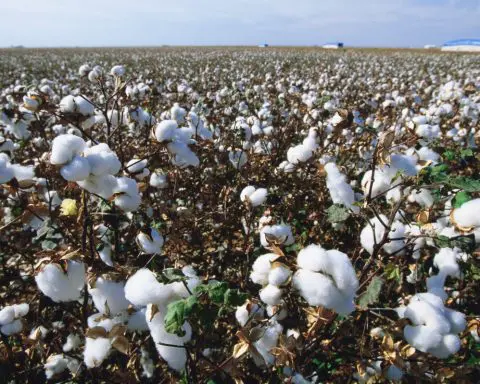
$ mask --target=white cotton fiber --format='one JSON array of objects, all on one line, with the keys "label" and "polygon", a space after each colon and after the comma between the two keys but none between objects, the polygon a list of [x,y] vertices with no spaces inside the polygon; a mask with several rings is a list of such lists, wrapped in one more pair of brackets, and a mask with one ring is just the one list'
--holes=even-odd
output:
[{"label": "white cotton fiber", "polygon": [[60,173],[63,178],[68,181],[80,181],[85,179],[89,176],[91,169],[88,160],[84,157],[77,155],[75,155],[71,162],[65,165],[61,168]]},{"label": "white cotton fiber", "polygon": [[282,286],[283,285],[287,282],[291,275],[291,270],[285,266],[281,265],[283,266],[275,266],[277,267],[271,269],[268,275],[268,283],[272,285],[278,286]]},{"label": "white cotton fiber", "polygon": [[98,176],[110,174],[112,175],[118,173],[121,167],[121,164],[116,154],[110,149],[108,145],[104,143],[100,143],[84,150],[84,155],[90,164],[91,172],[94,176]]},{"label": "white cotton fiber", "polygon": [[453,217],[457,225],[464,228],[473,227],[480,227],[480,197],[469,201],[463,204],[458,208],[453,211]]},{"label": "white cotton fiber", "polygon": [[163,237],[159,234],[157,230],[152,227],[150,231],[150,236],[146,234],[141,232],[137,235],[136,239],[137,243],[142,251],[147,254],[160,254],[164,243]]},{"label": "white cotton fiber", "polygon": [[[164,316],[160,311],[153,315],[152,310],[152,306],[149,305],[147,309],[146,315],[148,326],[150,330],[152,338],[161,357],[168,363],[169,367],[177,371],[181,371],[185,368],[186,360],[187,360],[186,351],[183,345],[191,339],[192,331],[191,327],[186,321],[182,327],[186,335],[181,337],[167,332],[164,327]],[[179,346],[175,347],[162,345],[161,343],[169,344]]]},{"label": "white cotton fiber", "polygon": [[263,227],[260,231],[260,237],[261,243],[264,247],[268,247],[269,244],[265,235],[268,234],[272,235],[276,237],[280,244],[286,245],[290,245],[294,243],[293,235],[290,226],[286,224],[279,224],[270,226],[268,225]]},{"label": "white cotton fiber", "polygon": [[116,184],[113,189],[113,193],[116,194],[115,200],[115,205],[122,209],[123,211],[128,212],[134,211],[138,209],[141,203],[141,197],[138,191],[138,186],[135,180],[125,177],[120,177],[116,179]]},{"label": "white cotton fiber", "polygon": [[327,173],[327,178],[326,183],[328,190],[329,188],[330,195],[334,204],[341,204],[350,209],[357,214],[359,211],[359,207],[354,206],[355,199],[355,195],[353,190],[351,186],[347,182],[346,177],[340,172],[335,163],[327,163],[324,168]]},{"label": "white cotton fiber", "polygon": [[276,305],[280,304],[283,291],[275,285],[269,284],[259,291],[259,295],[260,299],[265,303],[269,305]]},{"label": "white cotton fiber", "polygon": [[35,278],[38,288],[47,296],[56,302],[65,302],[78,300],[85,283],[85,267],[83,263],[71,260],[67,261],[67,273],[65,273],[58,264],[48,264],[41,270]]},{"label": "white cotton fiber", "polygon": [[[388,225],[388,220],[385,215],[381,214],[379,220],[377,217],[371,218],[360,234],[360,238],[362,246],[368,253],[373,254],[374,246],[382,241],[386,230],[385,225]],[[392,223],[393,224],[387,238],[391,240],[382,246],[383,249],[390,254],[395,253],[396,255],[400,255],[404,253],[405,241],[404,239],[406,227],[399,221],[397,220]]]},{"label": "white cotton fiber", "polygon": [[110,353],[111,349],[111,340],[107,338],[100,337],[95,339],[87,337],[85,342],[84,357],[84,362],[87,367],[91,368],[100,366]]},{"label": "white cotton fiber", "polygon": [[152,187],[160,189],[164,189],[164,188],[168,187],[168,182],[167,175],[163,174],[159,172],[153,172],[150,177],[150,178],[149,182]]},{"label": "white cotton fiber", "polygon": [[268,284],[268,277],[271,267],[271,262],[279,256],[273,253],[269,253],[260,256],[256,259],[252,266],[252,271],[250,275],[250,278],[254,283],[264,285]]},{"label": "white cotton fiber", "polygon": [[4,307],[0,312],[0,325],[5,325],[10,323],[14,321],[15,317],[15,313],[14,306],[6,306],[8,307]]},{"label": "white cotton fiber", "polygon": [[258,365],[271,365],[275,362],[275,358],[270,352],[272,348],[276,347],[279,337],[283,330],[283,328],[280,324],[273,320],[266,328],[262,336],[259,340],[255,341],[254,345],[265,361],[261,362],[255,359],[255,363]]},{"label": "white cotton fiber", "polygon": [[264,203],[266,200],[268,192],[266,188],[260,188],[256,189],[255,187],[251,186],[246,186],[242,191],[240,195],[241,201],[248,201],[251,206],[254,207],[258,206]]},{"label": "white cotton fiber", "polygon": [[100,313],[110,315],[115,315],[128,308],[129,302],[125,297],[124,288],[124,283],[111,281],[101,277],[96,280],[93,288],[89,288],[89,292],[92,297],[95,307]]},{"label": "white cotton fiber", "polygon": [[262,307],[255,303],[248,303],[247,301],[244,305],[237,307],[235,314],[236,319],[240,326],[245,326],[250,318],[260,320],[264,317],[264,311]]},{"label": "white cotton fiber", "polygon": [[0,331],[2,333],[7,336],[9,336],[18,333],[22,331],[23,327],[22,321],[19,319],[17,319],[12,322],[1,326]]},{"label": "white cotton fiber", "polygon": [[178,127],[177,121],[173,120],[164,120],[157,124],[156,128],[155,129],[155,137],[159,143],[160,142],[169,141],[173,139],[175,135],[176,130]]},{"label": "white cotton fiber", "polygon": [[442,339],[440,343],[429,351],[432,355],[438,358],[445,359],[451,355],[457,353],[461,347],[461,343],[460,339],[457,335],[451,334],[446,334]]},{"label": "white cotton fiber", "polygon": [[66,341],[62,348],[63,352],[68,352],[76,350],[81,344],[81,338],[76,334],[69,334],[67,337]]},{"label": "white cotton fiber", "polygon": [[145,306],[151,303],[158,304],[167,302],[173,293],[170,286],[158,282],[154,274],[149,270],[145,268],[140,269],[126,281],[124,290],[126,299],[136,306]]},{"label": "white cotton fiber", "polygon": [[65,135],[60,135],[55,138],[52,143],[52,150],[50,160],[51,164],[62,165],[68,163],[73,159],[75,155],[81,154],[84,150],[86,146],[85,141],[81,138],[77,136],[70,134],[63,134]]},{"label": "white cotton fiber", "polygon": [[358,286],[358,280],[352,265],[347,255],[336,250],[325,251],[320,245],[310,245],[300,251],[297,257],[297,264],[299,267],[293,278],[293,285],[300,293],[303,298],[311,305],[317,306],[321,305],[334,310],[341,314],[348,314],[354,310],[353,300]]}]

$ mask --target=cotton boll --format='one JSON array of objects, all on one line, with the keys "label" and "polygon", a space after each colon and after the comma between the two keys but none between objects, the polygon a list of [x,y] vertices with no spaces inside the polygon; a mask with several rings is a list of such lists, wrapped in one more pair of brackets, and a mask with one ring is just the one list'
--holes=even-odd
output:
[{"label": "cotton boll", "polygon": [[480,212],[480,197],[469,201],[463,204],[458,208],[453,211],[453,218],[458,226],[463,228],[476,227],[480,227],[480,215],[477,213]]},{"label": "cotton boll", "polygon": [[445,248],[441,248],[439,252],[435,256],[433,261],[435,266],[443,273],[449,276],[453,277],[460,278],[460,268],[457,261],[461,257],[457,249]]},{"label": "cotton boll", "polygon": [[89,192],[96,194],[106,199],[108,199],[114,194],[114,190],[117,185],[117,179],[112,175],[95,176],[91,175],[84,180],[78,181],[77,184]]},{"label": "cotton boll", "polygon": [[290,245],[294,243],[293,235],[290,226],[285,224],[277,224],[279,225],[265,226],[260,230],[260,237],[261,243],[264,247],[268,247],[269,245],[267,240],[266,235],[267,234],[271,235],[277,238],[280,244],[286,245]]},{"label": "cotton boll", "polygon": [[126,71],[124,66],[122,65],[116,65],[112,67],[110,73],[111,75],[116,77],[120,77],[124,76],[125,72]]},{"label": "cotton boll", "polygon": [[52,151],[50,159],[51,164],[55,164],[62,165],[68,163],[72,161],[75,155],[81,154],[84,150],[86,145],[83,139],[77,136],[69,134],[65,134],[57,136],[53,141],[52,146]]},{"label": "cotton boll", "polygon": [[298,145],[290,148],[287,152],[287,159],[289,163],[296,164],[307,161],[313,156],[313,152],[311,148],[302,144]]},{"label": "cotton boll", "polygon": [[63,352],[68,352],[76,350],[81,344],[81,338],[76,334],[69,334],[65,343],[62,348]]},{"label": "cotton boll", "polygon": [[82,96],[78,96],[74,98],[75,106],[75,111],[79,113],[84,116],[90,116],[94,114],[95,107],[94,106],[91,102]]},{"label": "cotton boll", "polygon": [[90,165],[92,175],[99,176],[108,174],[112,175],[118,173],[121,167],[121,164],[116,154],[110,149],[108,145],[104,143],[100,143],[89,148],[85,149],[84,154]]},{"label": "cotton boll", "polygon": [[322,270],[327,270],[329,267],[329,262],[328,257],[326,251],[319,245],[312,244],[300,250],[297,256],[297,263],[298,267],[304,269],[309,270],[314,272],[318,272]]},{"label": "cotton boll", "polygon": [[445,359],[456,353],[460,350],[461,346],[461,342],[458,336],[451,334],[446,334],[442,339],[438,346],[431,349],[429,351],[432,355],[438,358]]},{"label": "cotton boll", "polygon": [[28,314],[29,310],[29,304],[25,303],[21,303],[23,304],[14,304],[13,306],[15,317],[16,318],[23,317]]},{"label": "cotton boll", "polygon": [[434,203],[434,199],[432,195],[429,190],[425,189],[422,189],[418,190],[413,190],[410,194],[408,198],[409,202],[415,202],[421,206],[422,207],[427,207],[427,208],[431,207]]},{"label": "cotton boll", "polygon": [[185,109],[180,107],[178,103],[174,103],[174,106],[171,108],[170,113],[172,119],[177,120],[175,121],[179,124],[181,124],[185,121],[186,111]]},{"label": "cotton boll", "polygon": [[280,304],[283,291],[281,289],[274,285],[270,284],[268,284],[265,288],[261,289],[259,293],[260,299],[265,303],[269,305],[276,305]]},{"label": "cotton boll", "polygon": [[143,252],[147,254],[160,254],[163,246],[164,240],[162,236],[158,232],[156,229],[152,228],[150,232],[150,236],[143,233],[139,233],[136,238],[137,243]]},{"label": "cotton boll", "polygon": [[247,153],[241,150],[236,150],[234,151],[230,151],[228,155],[230,163],[237,169],[241,168],[247,163],[248,159]]},{"label": "cotton boll", "polygon": [[112,254],[112,248],[110,244],[104,243],[98,251],[99,256],[102,261],[103,262],[107,265],[111,267],[113,267]]},{"label": "cotton boll", "polygon": [[154,274],[149,269],[144,268],[139,270],[127,280],[124,290],[126,299],[136,306],[145,306],[151,303],[157,304],[166,303],[173,294],[171,286],[163,284],[158,282]]},{"label": "cotton boll", "polygon": [[353,205],[355,201],[355,196],[353,191],[351,187],[346,181],[345,175],[341,174],[337,167],[335,163],[327,163],[324,168],[327,173],[327,179],[326,183],[330,193],[330,195],[334,204],[341,204],[349,208],[357,214],[360,208]]},{"label": "cotton boll", "polygon": [[[185,349],[180,347],[185,343],[191,339],[192,330],[189,324],[186,321],[182,327],[186,335],[181,337],[167,332],[164,327],[164,317],[161,312],[153,313],[153,309],[151,305],[148,305],[146,315],[148,326],[150,330],[152,338],[161,357],[168,363],[169,367],[177,371],[183,370],[185,366],[187,358]],[[178,347],[173,347],[160,344],[170,344],[180,346]]]},{"label": "cotton boll", "polygon": [[135,180],[125,177],[121,177],[116,179],[116,185],[113,189],[113,192],[116,196],[114,201],[116,206],[117,206],[126,212],[134,211],[138,209],[141,203],[141,197],[138,191],[138,186]]},{"label": "cotton boll", "polygon": [[255,187],[250,185],[250,186],[245,187],[241,192],[240,197],[241,201],[243,202],[247,201],[247,199],[254,191],[255,193]]},{"label": "cotton boll", "polygon": [[66,95],[60,102],[60,106],[59,104],[60,110],[61,112],[68,113],[73,113],[75,110],[75,97],[72,95]]},{"label": "cotton boll", "polygon": [[61,354],[56,354],[54,355],[50,355],[44,365],[46,379],[50,379],[59,374],[63,372],[67,369],[69,358]]},{"label": "cotton boll", "polygon": [[275,358],[270,352],[272,348],[276,347],[279,337],[283,330],[283,328],[280,324],[276,322],[271,322],[266,328],[262,336],[259,340],[255,341],[254,345],[259,353],[260,353],[264,360],[263,362],[255,360],[256,365],[271,365],[275,362]]},{"label": "cotton boll", "polygon": [[146,318],[146,308],[142,308],[142,309],[137,311],[130,315],[127,325],[128,330],[133,331],[141,332],[149,330]]},{"label": "cotton boll", "polygon": [[91,368],[100,366],[106,358],[107,358],[111,351],[111,341],[107,338],[99,337],[95,339],[87,337],[85,343],[84,358],[84,362],[87,368]]},{"label": "cotton boll", "polygon": [[56,302],[61,302],[74,301],[78,300],[85,283],[85,267],[83,263],[71,260],[67,261],[66,273],[56,264],[49,264],[42,269],[35,278],[38,287],[42,292],[44,294]]},{"label": "cotton boll", "polygon": [[287,282],[290,277],[292,272],[291,271],[288,267],[281,265],[282,266],[278,266],[271,269],[268,275],[268,283],[272,285],[279,286],[281,286]]},{"label": "cotton boll", "polygon": [[162,121],[156,126],[154,134],[158,142],[162,142],[171,140],[174,137],[176,129],[178,128],[178,123],[174,120],[166,120]]},{"label": "cotton boll", "polygon": [[451,328],[450,331],[452,333],[460,333],[464,331],[467,325],[466,318],[465,314],[462,313],[451,309],[449,308],[445,308],[444,313],[450,323]]},{"label": "cotton boll", "polygon": [[271,263],[279,256],[273,253],[269,253],[260,256],[256,259],[252,267],[252,271],[250,275],[250,278],[254,283],[264,285],[268,284],[268,277],[271,267]]},{"label": "cotton boll", "polygon": [[264,314],[264,310],[257,304],[248,302],[243,305],[238,307],[235,313],[236,321],[243,327],[246,325],[250,318],[257,320],[263,319]]},{"label": "cotton boll", "polygon": [[152,187],[160,189],[163,189],[168,187],[168,180],[167,175],[163,174],[159,172],[155,172],[151,174],[149,182]]},{"label": "cotton boll", "polygon": [[111,281],[110,281],[101,277],[96,280],[93,288],[89,288],[88,290],[93,300],[93,302],[96,308],[100,313],[108,315],[115,315],[128,308],[129,302],[125,297],[124,288],[124,283]]},{"label": "cotton boll", "polygon": [[76,155],[71,162],[65,165],[61,168],[60,173],[65,180],[70,181],[80,181],[85,179],[89,176],[91,168],[89,163],[87,159],[83,157]]},{"label": "cotton boll", "polygon": [[414,326],[407,325],[404,329],[404,336],[406,341],[411,345],[417,349],[423,352],[428,352],[428,350],[434,348],[439,345],[442,340],[442,336],[435,330],[424,325]]},{"label": "cotton boll", "polygon": [[13,335],[21,332],[23,328],[23,325],[20,319],[17,319],[12,322],[1,326],[0,331],[2,333],[7,336]]},{"label": "cotton boll", "polygon": [[255,187],[251,186],[246,186],[242,191],[240,195],[241,201],[248,201],[251,206],[254,207],[258,206],[264,203],[266,200],[268,192],[265,188],[261,188],[255,189]]},{"label": "cotton boll", "polygon": [[5,325],[10,323],[14,321],[15,319],[15,311],[13,306],[8,306],[3,308],[0,312],[0,325]]}]

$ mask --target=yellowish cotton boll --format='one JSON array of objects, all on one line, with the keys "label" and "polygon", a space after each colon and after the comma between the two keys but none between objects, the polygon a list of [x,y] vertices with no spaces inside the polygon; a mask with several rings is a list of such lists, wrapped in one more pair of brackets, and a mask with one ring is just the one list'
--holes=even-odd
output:
[{"label": "yellowish cotton boll", "polygon": [[70,199],[64,199],[61,204],[60,209],[60,215],[63,216],[76,216],[78,212],[76,200]]}]

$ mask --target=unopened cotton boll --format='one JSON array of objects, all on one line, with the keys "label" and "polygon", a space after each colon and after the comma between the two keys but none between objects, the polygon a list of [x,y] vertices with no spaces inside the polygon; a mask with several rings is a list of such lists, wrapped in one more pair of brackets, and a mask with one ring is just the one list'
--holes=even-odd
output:
[{"label": "unopened cotton boll", "polygon": [[83,263],[79,261],[67,260],[66,274],[59,265],[54,263],[46,265],[38,274],[35,278],[38,287],[42,292],[44,294],[49,297],[55,302],[65,302],[78,300],[85,283],[85,267]]},{"label": "unopened cotton boll", "polygon": [[164,243],[163,237],[159,234],[157,230],[151,227],[150,235],[141,232],[137,235],[136,239],[137,243],[143,252],[147,254],[160,254],[162,248]]}]

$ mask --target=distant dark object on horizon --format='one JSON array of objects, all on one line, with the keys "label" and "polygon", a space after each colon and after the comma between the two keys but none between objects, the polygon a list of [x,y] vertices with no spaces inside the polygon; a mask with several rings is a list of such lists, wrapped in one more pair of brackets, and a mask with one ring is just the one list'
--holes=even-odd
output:
[{"label": "distant dark object on horizon", "polygon": [[342,42],[329,42],[331,43],[327,43],[323,45],[322,44],[322,48],[329,49],[339,49],[344,47],[344,43]]},{"label": "distant dark object on horizon", "polygon": [[22,45],[13,45],[15,46],[10,46],[11,49],[21,49],[26,48]]}]

